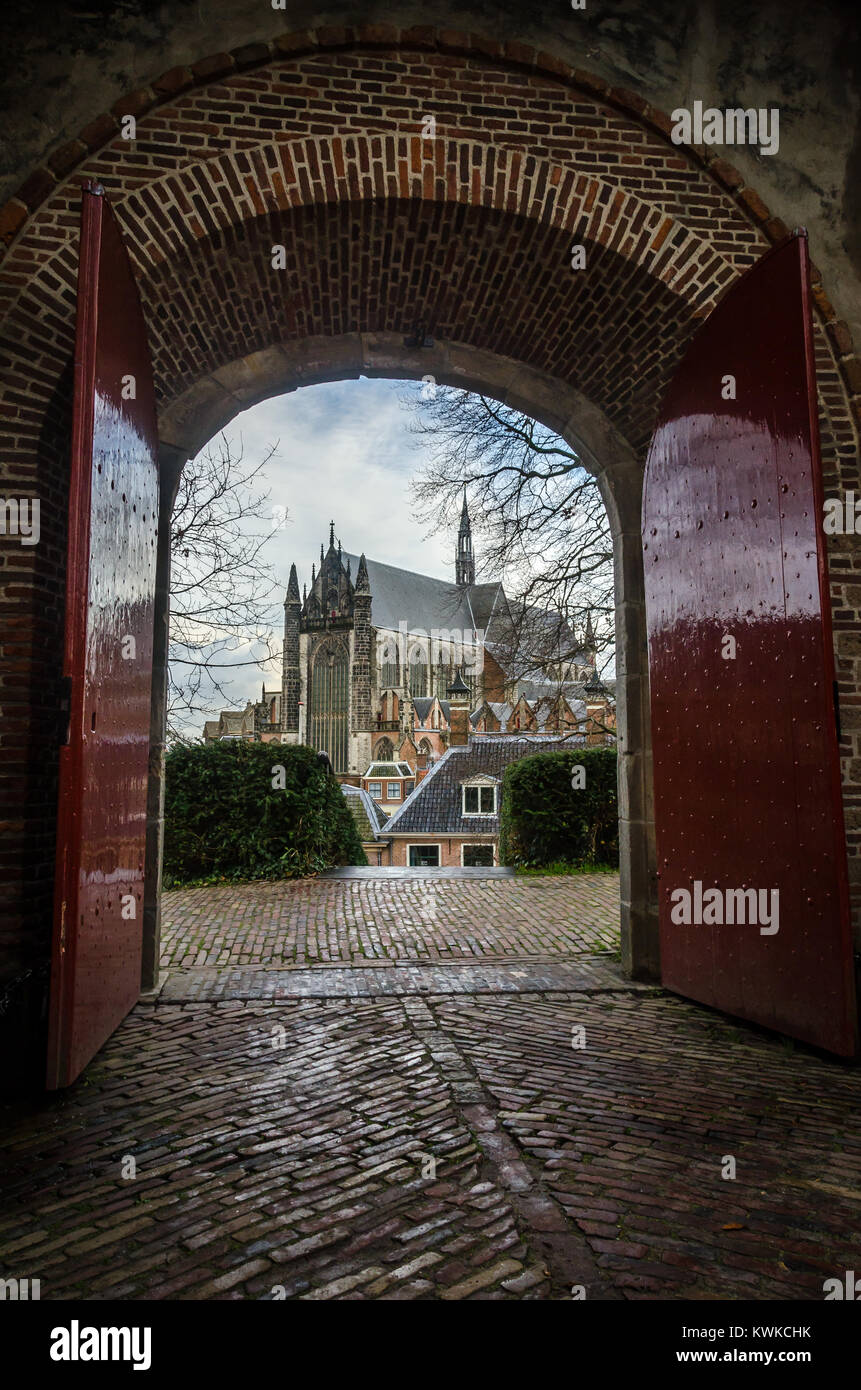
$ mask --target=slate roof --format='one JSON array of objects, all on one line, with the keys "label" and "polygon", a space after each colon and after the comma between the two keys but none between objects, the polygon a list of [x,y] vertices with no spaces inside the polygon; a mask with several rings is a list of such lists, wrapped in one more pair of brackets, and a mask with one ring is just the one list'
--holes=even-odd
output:
[{"label": "slate roof", "polygon": [[450,747],[389,819],[386,826],[386,835],[427,834],[450,835],[497,835],[499,831],[499,816],[463,816],[461,784],[473,776],[488,776],[500,781],[508,764],[532,753],[551,751],[559,748],[575,746],[576,739],[547,735],[489,735],[474,737],[468,744]]},{"label": "slate roof", "polygon": [[[524,695],[531,705],[538,699],[554,699],[560,693],[564,695],[572,709],[577,714],[576,704],[585,702],[585,681],[558,683],[524,680],[517,680],[518,693]],[[609,680],[604,682],[609,699],[615,700],[616,680]]]},{"label": "slate roof", "polygon": [[[545,729],[548,721],[555,713],[556,695],[531,700],[526,697],[535,714],[538,731]],[[505,731],[506,725],[516,707],[510,703],[488,701],[487,704],[500,722],[501,731]],[[565,696],[573,717],[579,721],[587,718],[587,708],[585,702],[577,699],[570,693]],[[485,705],[481,704],[470,716],[470,722],[475,728]]]},{"label": "slate roof", "polygon": [[362,840],[367,841],[381,838],[380,833],[387,820],[385,814],[364,789],[347,784],[342,784],[341,789],[354,818]]},{"label": "slate roof", "polygon": [[[414,709],[420,723],[425,724],[435,697],[414,697],[412,701]],[[449,700],[439,699],[439,703],[441,711],[446,721],[450,723],[450,705]]]},{"label": "slate roof", "polygon": [[[371,620],[376,627],[397,631],[400,623],[406,623],[407,630],[441,628],[471,632],[476,626],[467,598],[467,590],[454,584],[381,563],[370,559],[366,559],[372,601]],[[342,560],[349,563],[354,574],[358,566],[359,557],[345,553]]]},{"label": "slate roof", "polygon": [[381,762],[372,762],[364,775],[367,778],[408,778],[413,776],[413,771],[407,762]]}]

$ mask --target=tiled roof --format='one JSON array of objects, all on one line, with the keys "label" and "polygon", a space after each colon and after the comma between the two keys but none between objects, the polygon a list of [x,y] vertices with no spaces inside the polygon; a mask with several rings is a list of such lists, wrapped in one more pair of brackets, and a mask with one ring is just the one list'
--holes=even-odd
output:
[{"label": "tiled roof", "polygon": [[[450,583],[368,559],[366,563],[372,600],[371,617],[375,627],[398,631],[400,622],[406,623],[407,630],[443,628],[470,632],[475,624],[466,598],[467,590]],[[359,557],[345,554],[342,560],[350,562],[353,574],[358,570]]]},{"label": "tiled roof", "polygon": [[[517,683],[518,693],[524,695],[532,705],[538,699],[555,698],[560,692],[564,695],[575,713],[575,702],[584,700],[585,681],[558,683],[520,679]],[[615,699],[616,680],[607,680],[604,684],[610,699]]]},{"label": "tiled roof", "polygon": [[575,746],[577,740],[544,735],[489,735],[473,738],[468,744],[450,747],[389,820],[386,827],[387,834],[499,834],[499,816],[463,816],[461,784],[473,777],[488,776],[499,780],[510,763],[530,754],[555,750],[559,748]]},{"label": "tiled roof", "polygon": [[[425,724],[434,701],[434,697],[413,697],[413,707],[420,723]],[[442,713],[447,722],[450,722],[450,704],[448,700],[440,699],[438,702]]]},{"label": "tiled roof", "polygon": [[364,789],[347,784],[342,784],[341,788],[358,828],[363,841],[379,838],[381,829],[386,823],[386,816]]}]

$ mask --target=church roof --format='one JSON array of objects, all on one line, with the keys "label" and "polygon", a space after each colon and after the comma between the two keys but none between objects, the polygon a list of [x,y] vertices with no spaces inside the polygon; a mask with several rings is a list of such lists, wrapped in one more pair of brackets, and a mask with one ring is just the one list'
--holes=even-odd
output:
[{"label": "church roof", "polygon": [[[375,627],[398,631],[400,623],[405,623],[407,630],[442,628],[471,632],[476,626],[466,595],[472,591],[444,581],[367,559],[366,564],[372,599],[371,618]],[[345,553],[344,557],[355,569],[360,558]]]},{"label": "church roof", "polygon": [[475,626],[488,631],[491,625],[491,619],[501,594],[504,600],[502,585],[498,582],[471,585],[468,591],[469,603],[475,619]]}]

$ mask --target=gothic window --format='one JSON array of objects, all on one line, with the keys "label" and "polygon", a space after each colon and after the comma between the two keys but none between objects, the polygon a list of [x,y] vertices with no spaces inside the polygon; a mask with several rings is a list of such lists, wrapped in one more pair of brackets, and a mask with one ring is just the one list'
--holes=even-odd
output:
[{"label": "gothic window", "polygon": [[376,746],[373,760],[376,762],[386,762],[394,760],[394,748],[390,739],[382,739]]},{"label": "gothic window", "polygon": [[399,686],[399,664],[396,652],[392,660],[387,649],[384,649],[380,666],[380,682],[382,688],[395,688]]},{"label": "gothic window", "polygon": [[410,660],[410,692],[413,697],[425,697],[428,693],[428,670],[427,663],[423,655],[417,651]]},{"label": "gothic window", "polygon": [[311,683],[310,716],[311,744],[316,749],[328,752],[334,772],[346,772],[348,761],[348,671],[347,655],[343,647],[326,646],[318,650],[314,660]]},{"label": "gothic window", "polygon": [[327,600],[327,613],[330,614],[338,611],[339,605],[338,589],[332,588],[328,591]]}]

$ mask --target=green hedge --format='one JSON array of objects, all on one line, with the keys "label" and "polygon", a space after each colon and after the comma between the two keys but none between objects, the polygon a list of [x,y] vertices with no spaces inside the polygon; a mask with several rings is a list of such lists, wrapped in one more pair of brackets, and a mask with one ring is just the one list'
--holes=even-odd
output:
[{"label": "green hedge", "polygon": [[[336,778],[317,763],[317,754],[309,747],[232,741],[171,748],[166,759],[164,883],[166,887],[202,880],[299,877],[340,864],[366,864],[356,825]],[[284,788],[273,787],[273,780],[285,782]],[[272,774],[279,764],[285,774]]]},{"label": "green hedge", "polygon": [[[598,746],[531,755],[509,765],[504,774],[500,820],[500,863],[517,866],[539,866],[557,863],[618,865],[617,748]],[[578,766],[585,768],[585,783],[582,789],[572,789],[573,769]]]}]

